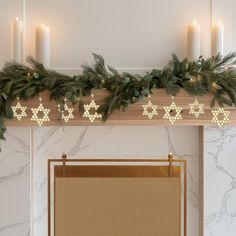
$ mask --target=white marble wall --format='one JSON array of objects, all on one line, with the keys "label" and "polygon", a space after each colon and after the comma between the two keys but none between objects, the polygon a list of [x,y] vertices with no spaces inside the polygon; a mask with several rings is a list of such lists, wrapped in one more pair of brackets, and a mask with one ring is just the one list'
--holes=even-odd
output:
[{"label": "white marble wall", "polygon": [[30,129],[22,127],[14,128],[13,127],[8,129],[6,136],[7,141],[3,141],[1,144],[2,151],[0,154],[0,236],[26,236],[30,235],[30,133]]},{"label": "white marble wall", "polygon": [[[166,156],[170,150],[176,155],[189,160],[189,171],[188,176],[189,180],[188,193],[188,230],[191,236],[198,236],[198,215],[199,211],[198,192],[199,187],[198,178],[198,166],[199,162],[198,153],[198,127],[163,127],[159,126],[141,127],[112,127],[105,126],[101,127],[56,127],[26,128],[12,127],[8,128],[7,141],[2,142],[2,153],[0,153],[0,199],[0,236],[38,236],[47,235],[47,158],[59,158],[64,151],[71,157],[92,158],[146,158],[150,157],[155,158]],[[30,165],[31,167],[31,177],[30,174]],[[30,195],[32,199],[30,204]]]},{"label": "white marble wall", "polygon": [[[189,159],[188,212],[188,231],[190,236],[198,236],[198,216],[199,212],[198,191],[199,187],[198,178],[198,127],[169,127],[153,126],[151,127],[52,127],[32,128],[8,127],[7,140],[1,143],[2,151],[0,155],[0,236],[39,236],[47,234],[47,158],[60,157],[62,152],[66,152],[70,157],[94,158],[144,158],[165,156],[170,150],[176,155]],[[205,236],[234,236],[236,232],[236,171],[236,159],[234,154],[236,150],[236,126],[231,126],[221,129],[210,127],[205,128],[204,159],[205,206],[204,210],[205,216]],[[30,235],[30,215],[31,216],[31,233]],[[32,195],[31,205],[30,203],[30,191]],[[30,163],[32,176],[30,177]]]},{"label": "white marble wall", "polygon": [[33,206],[32,210],[33,216],[33,222],[32,227],[33,236],[41,236],[47,234],[47,158],[59,158],[64,151],[71,157],[92,158],[90,157],[101,158],[146,158],[151,157],[156,158],[166,156],[170,150],[176,155],[189,160],[189,175],[188,204],[188,231],[190,236],[198,236],[198,192],[199,188],[198,177],[198,127],[170,127],[153,126],[149,127],[58,127],[51,127],[33,128],[33,132],[32,169],[33,177],[32,186]]},{"label": "white marble wall", "polygon": [[[34,26],[43,23],[50,25],[52,32],[52,67],[65,72],[79,72],[81,63],[91,59],[91,52],[102,53],[109,63],[126,71],[144,72],[149,68],[160,66],[167,63],[170,53],[174,52],[182,57],[186,55],[186,25],[195,18],[201,24],[202,54],[206,56],[210,55],[210,35],[211,21],[215,22],[221,20],[225,25],[225,52],[235,50],[236,31],[234,27],[236,0],[183,0],[179,1],[165,0],[105,0],[99,1],[77,0],[0,0],[0,32],[1,36],[0,53],[0,68],[10,57],[10,20],[18,16],[25,21],[26,28],[25,33],[26,37],[24,55],[34,55]],[[0,236],[46,236],[46,214],[47,210],[46,201],[46,158],[60,156],[63,151],[67,152],[69,156],[96,157],[131,157],[135,158],[164,155],[171,151],[190,160],[189,173],[189,236],[198,236],[198,129],[193,127],[71,127],[15,128],[8,129],[7,142],[2,142],[2,153],[0,153]],[[205,135],[205,236],[236,236],[235,175],[235,160],[233,156],[236,141],[234,134],[236,127],[223,129],[207,128]],[[30,231],[30,215],[31,217],[31,234]]]},{"label": "white marble wall", "polygon": [[215,128],[205,128],[205,140],[204,163],[204,170],[205,196],[205,236],[236,236],[236,126],[229,126],[221,129]]}]

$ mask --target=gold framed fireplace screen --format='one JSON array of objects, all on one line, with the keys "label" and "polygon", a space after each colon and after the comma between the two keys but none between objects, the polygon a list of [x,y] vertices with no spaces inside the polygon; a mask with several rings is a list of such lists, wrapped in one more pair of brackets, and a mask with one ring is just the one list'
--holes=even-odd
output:
[{"label": "gold framed fireplace screen", "polygon": [[179,160],[173,159],[173,155],[169,154],[167,159],[147,159],[143,160],[137,159],[115,159],[111,160],[83,159],[67,159],[65,153],[61,159],[52,159],[48,160],[48,236],[186,236],[187,220],[187,175],[187,164],[186,160]]}]

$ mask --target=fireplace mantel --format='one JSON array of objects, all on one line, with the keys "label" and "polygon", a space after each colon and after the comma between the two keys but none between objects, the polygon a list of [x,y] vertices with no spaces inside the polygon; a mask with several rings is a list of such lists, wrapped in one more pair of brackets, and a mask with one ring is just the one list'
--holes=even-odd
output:
[{"label": "fireplace mantel", "polygon": [[[60,119],[56,103],[50,100],[48,92],[41,93],[42,100],[45,108],[50,108],[50,122],[46,122],[42,125],[48,126],[52,125],[63,126],[83,126],[118,125],[167,125],[171,125],[170,121],[162,118],[165,112],[163,108],[165,106],[169,106],[173,100],[170,95],[167,94],[165,89],[156,89],[151,98],[152,103],[158,105],[158,115],[153,117],[151,120],[146,116],[142,115],[143,110],[142,105],[147,103],[148,99],[141,102],[130,105],[127,111],[115,111],[105,123],[97,120],[92,123],[86,118],[82,117],[78,110],[78,107],[75,107],[74,116],[76,117],[67,123]],[[183,119],[175,121],[174,125],[184,125],[197,126],[214,124],[211,121],[213,116],[211,110],[219,107],[218,105],[213,108],[210,107],[210,103],[212,98],[211,95],[197,97],[191,96],[183,90],[181,90],[174,99],[176,105],[183,108],[182,115]],[[28,101],[21,101],[22,105],[27,106],[27,117],[19,121],[15,119],[6,121],[7,126],[37,126],[36,122],[31,121],[32,114],[30,109],[39,105],[38,97]],[[193,103],[196,98],[200,103],[204,103],[204,110],[205,114],[201,115],[197,118],[193,115],[189,114],[189,103]],[[108,94],[105,90],[93,90],[94,99],[97,104],[101,104],[103,100]],[[231,111],[230,118],[230,124],[236,124],[236,107],[225,106],[224,108]],[[84,103],[90,103],[90,97],[83,98]]]}]

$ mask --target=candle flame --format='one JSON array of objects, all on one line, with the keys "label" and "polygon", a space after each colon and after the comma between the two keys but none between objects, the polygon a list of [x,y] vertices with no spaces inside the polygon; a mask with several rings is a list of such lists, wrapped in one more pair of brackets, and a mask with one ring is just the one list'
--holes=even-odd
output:
[{"label": "candle flame", "polygon": [[221,23],[223,22],[219,21],[216,23],[220,26],[223,24]]},{"label": "candle flame", "polygon": [[193,23],[193,25],[196,25],[196,20],[194,18]]},{"label": "candle flame", "polygon": [[42,25],[43,29],[45,26],[44,22]]},{"label": "candle flame", "polygon": [[15,17],[17,18],[14,20],[19,21],[19,17]]}]

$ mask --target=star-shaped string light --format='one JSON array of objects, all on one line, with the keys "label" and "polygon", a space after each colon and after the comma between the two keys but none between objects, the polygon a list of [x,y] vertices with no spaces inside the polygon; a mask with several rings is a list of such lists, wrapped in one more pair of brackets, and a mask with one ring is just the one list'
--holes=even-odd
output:
[{"label": "star-shaped string light", "polygon": [[70,108],[67,104],[66,101],[67,103],[67,99],[64,99],[65,103],[64,105],[64,109],[61,109],[60,105],[58,105],[58,110],[61,114],[61,119],[62,119],[67,123],[70,119],[74,119],[74,115],[73,114],[74,108]]},{"label": "star-shaped string light", "polygon": [[22,106],[20,102],[18,97],[17,96],[17,101],[16,105],[11,107],[13,111],[13,116],[17,118],[18,122],[19,121],[24,117],[27,117],[26,111],[27,107],[26,106]]},{"label": "star-shaped string light", "polygon": [[152,119],[154,115],[158,115],[157,108],[159,106],[152,104],[153,103],[149,100],[147,104],[146,105],[142,105],[143,109],[143,111],[142,115],[147,116],[148,116],[149,119]]},{"label": "star-shaped string light", "polygon": [[167,119],[172,123],[170,124],[174,124],[176,120],[178,120],[182,119],[182,115],[181,114],[182,108],[177,106],[176,106],[175,102],[172,102],[170,106],[164,107],[165,113],[163,117],[163,119]]},{"label": "star-shaped string light", "polygon": [[227,111],[223,109],[225,108],[221,107],[220,108],[216,110],[212,110],[213,117],[211,121],[211,122],[216,123],[217,123],[218,126],[221,127],[225,124],[229,123],[230,120],[229,119],[230,111]]},{"label": "star-shaped string light", "polygon": [[[50,109],[48,109],[44,108],[43,103],[42,105],[42,100],[41,97],[39,100],[40,102],[39,106],[36,108],[31,108],[31,110],[33,114],[31,118],[31,120],[37,122],[38,125],[41,126],[42,126],[43,123],[46,122],[50,121],[49,115],[50,111]],[[43,116],[41,117],[39,117],[39,112],[43,114]]]},{"label": "star-shaped string light", "polygon": [[[101,114],[97,113],[98,107],[99,109],[99,105],[96,104],[93,98],[95,96],[91,95],[92,99],[90,103],[91,104],[85,104],[84,107],[84,111],[85,109],[83,116],[84,117],[88,118],[91,122],[92,124],[96,118],[100,118],[102,117]],[[94,111],[94,113],[91,113],[91,109],[95,110]]]},{"label": "star-shaped string light", "polygon": [[199,103],[197,99],[196,98],[194,102],[189,104],[190,109],[189,114],[193,114],[196,118],[198,118],[200,114],[204,114],[204,109],[203,111],[204,105],[203,103]]}]

